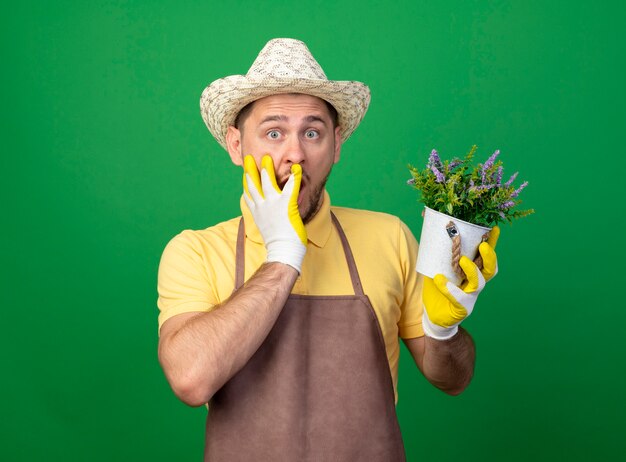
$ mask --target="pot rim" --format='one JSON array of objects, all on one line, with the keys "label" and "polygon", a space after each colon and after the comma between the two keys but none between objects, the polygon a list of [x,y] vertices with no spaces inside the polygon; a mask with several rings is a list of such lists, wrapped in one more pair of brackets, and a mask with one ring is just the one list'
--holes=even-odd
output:
[{"label": "pot rim", "polygon": [[490,227],[487,227],[469,222],[459,219],[451,215],[441,212],[438,211],[426,206],[424,206],[424,208],[436,214],[437,214],[448,217],[453,220],[455,220],[461,223],[465,224],[469,226],[476,227],[482,229],[486,231],[490,231],[494,228]]}]

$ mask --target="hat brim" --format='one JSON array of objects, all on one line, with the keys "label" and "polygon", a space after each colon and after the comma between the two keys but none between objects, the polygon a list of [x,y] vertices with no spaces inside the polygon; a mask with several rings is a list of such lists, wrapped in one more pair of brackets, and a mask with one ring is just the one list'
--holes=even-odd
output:
[{"label": "hat brim", "polygon": [[330,103],[337,111],[339,124],[343,141],[349,138],[362,120],[368,108],[370,100],[370,90],[365,84],[355,81],[336,81],[316,79],[288,78],[267,78],[260,80],[251,79],[242,75],[235,75],[219,79],[210,84],[202,93],[200,101],[201,114],[206,126],[221,146],[227,149],[226,142],[226,134],[229,126],[233,125],[238,113],[248,104],[254,101],[271,95],[289,93],[300,93],[318,97]]}]

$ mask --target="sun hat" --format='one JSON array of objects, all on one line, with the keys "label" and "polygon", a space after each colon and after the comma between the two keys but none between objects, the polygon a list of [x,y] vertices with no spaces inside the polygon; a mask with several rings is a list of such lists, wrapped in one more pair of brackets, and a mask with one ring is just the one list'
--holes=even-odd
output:
[{"label": "sun hat", "polygon": [[246,74],[229,76],[214,81],[203,90],[200,100],[201,115],[208,129],[222,147],[226,148],[226,134],[229,126],[234,124],[237,115],[247,104],[267,96],[286,93],[300,93],[318,97],[328,102],[338,111],[338,123],[341,128],[342,140],[346,140],[355,130],[365,115],[370,101],[370,90],[365,84],[355,81],[336,81],[328,80],[320,65],[314,58],[305,43],[296,39],[278,38],[269,41],[261,51]]}]

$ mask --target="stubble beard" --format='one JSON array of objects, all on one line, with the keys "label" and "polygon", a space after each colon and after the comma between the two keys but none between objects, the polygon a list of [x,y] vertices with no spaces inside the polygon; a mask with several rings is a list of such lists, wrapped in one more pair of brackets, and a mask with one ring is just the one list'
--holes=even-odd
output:
[{"label": "stubble beard", "polygon": [[306,224],[310,222],[318,212],[322,206],[323,200],[323,194],[325,187],[327,181],[330,175],[332,168],[331,169],[323,180],[315,189],[312,193],[307,209],[302,212],[300,212],[303,223]]}]

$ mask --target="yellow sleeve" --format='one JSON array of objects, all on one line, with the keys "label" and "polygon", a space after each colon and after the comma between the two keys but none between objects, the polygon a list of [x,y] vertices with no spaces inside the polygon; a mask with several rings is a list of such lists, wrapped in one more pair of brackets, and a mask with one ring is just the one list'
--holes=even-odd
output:
[{"label": "yellow sleeve", "polygon": [[399,243],[398,244],[400,260],[404,279],[404,296],[403,301],[400,307],[401,311],[401,315],[398,325],[400,338],[412,338],[424,336],[422,325],[423,302],[422,301],[422,290],[423,278],[415,270],[418,248],[418,244],[412,233],[404,223],[400,221]]},{"label": "yellow sleeve", "polygon": [[161,257],[158,274],[158,299],[157,304],[160,311],[158,320],[159,330],[166,320],[178,314],[189,312],[208,312],[218,303],[212,290],[212,286],[207,274],[201,249],[192,231],[183,231],[168,243]]}]

